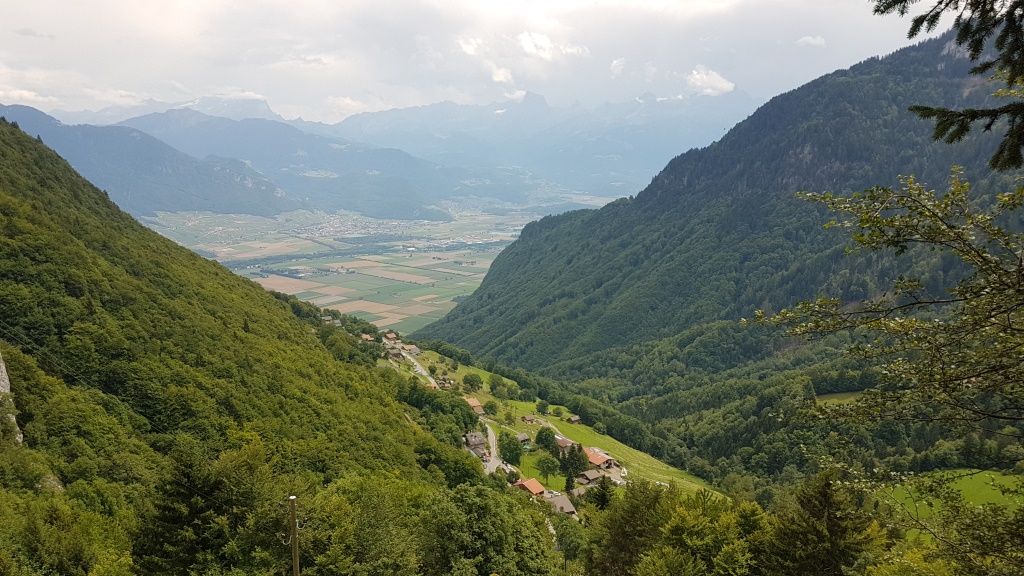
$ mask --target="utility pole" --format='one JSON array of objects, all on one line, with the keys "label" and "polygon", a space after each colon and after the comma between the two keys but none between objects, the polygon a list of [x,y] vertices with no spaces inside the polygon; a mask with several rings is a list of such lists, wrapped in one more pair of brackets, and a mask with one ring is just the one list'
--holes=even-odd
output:
[{"label": "utility pole", "polygon": [[298,533],[298,529],[296,509],[296,496],[289,496],[290,510],[290,525],[293,565],[293,576],[299,576],[299,556]]}]

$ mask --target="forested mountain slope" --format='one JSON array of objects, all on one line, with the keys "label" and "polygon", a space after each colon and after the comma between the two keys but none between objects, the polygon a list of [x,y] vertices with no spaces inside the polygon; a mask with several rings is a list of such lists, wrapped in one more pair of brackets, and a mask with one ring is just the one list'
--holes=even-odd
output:
[{"label": "forested mountain slope", "polygon": [[30,135],[39,137],[71,163],[79,173],[107,192],[118,206],[135,216],[153,215],[160,211],[210,211],[216,213],[243,213],[267,216],[304,207],[296,198],[286,196],[280,188],[243,163],[235,160],[217,159],[198,160],[139,130],[114,126],[67,125],[29,106],[0,106],[0,115],[17,124]]},{"label": "forested mountain slope", "polygon": [[[10,402],[0,403],[0,479],[0,574],[169,574],[276,573],[290,565],[289,550],[277,537],[287,530],[282,500],[296,493],[307,525],[300,554],[306,573],[451,573],[470,559],[483,573],[546,574],[550,549],[540,514],[510,495],[484,488],[481,464],[460,448],[459,436],[477,420],[463,401],[431,392],[375,365],[378,351],[344,329],[322,323],[319,310],[284,296],[277,296],[141,226],[75,172],[51,150],[6,122],[0,122],[0,350],[10,377],[14,413],[25,440],[20,442],[9,423]],[[452,533],[466,536],[465,547],[448,545]],[[500,543],[487,540],[491,533],[503,535]],[[468,514],[487,509],[486,519]],[[354,321],[356,331],[373,329]]]},{"label": "forested mountain slope", "polygon": [[[846,235],[822,228],[827,216],[794,196],[795,191],[856,191],[875,185],[898,185],[897,174],[911,174],[942,188],[952,165],[962,165],[977,188],[990,189],[1011,184],[1016,174],[992,174],[985,164],[998,142],[986,134],[972,136],[955,146],[931,141],[932,125],[906,111],[911,104],[968,107],[989,100],[993,87],[967,75],[971,63],[952,47],[950,34],[823,77],[771,100],[713,145],[677,156],[638,196],[621,199],[597,211],[578,211],[533,222],[496,260],[480,288],[443,319],[421,330],[419,336],[446,340],[501,361],[543,371],[565,362],[586,363],[588,353],[665,338],[706,322],[745,317],[758,308],[772,311],[825,291],[853,301],[886,288],[897,273],[893,260],[870,255],[845,256]],[[937,255],[918,263],[928,285],[938,285],[951,271]]]}]

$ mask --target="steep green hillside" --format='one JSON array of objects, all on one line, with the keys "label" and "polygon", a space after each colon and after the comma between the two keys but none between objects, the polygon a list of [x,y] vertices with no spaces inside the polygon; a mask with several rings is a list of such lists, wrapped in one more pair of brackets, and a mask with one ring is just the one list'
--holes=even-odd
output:
[{"label": "steep green hillside", "polygon": [[[140,226],[46,147],[6,122],[0,122],[0,350],[10,376],[14,415],[25,440],[20,443],[6,414],[0,414],[0,574],[93,574],[278,573],[290,564],[289,551],[277,534],[287,532],[284,499],[297,494],[302,517],[308,519],[300,553],[306,573],[452,573],[469,561],[483,573],[522,574],[547,573],[550,548],[540,513],[512,495],[485,487],[480,463],[456,446],[459,434],[477,422],[465,403],[412,384],[391,370],[377,369],[373,348],[341,328],[324,325],[317,309],[284,296],[278,297]],[[452,532],[470,539],[465,547],[448,545]],[[500,543],[487,540],[491,533],[504,535]]]},{"label": "steep green hillside", "polygon": [[[892,260],[871,255],[845,256],[846,235],[821,228],[827,216],[794,196],[796,190],[855,191],[878,184],[898,185],[897,175],[912,173],[941,187],[952,164],[965,165],[968,178],[983,190],[1012,182],[1015,173],[994,175],[984,166],[997,142],[990,134],[972,137],[954,146],[931,141],[932,125],[905,110],[913,103],[971,106],[987,100],[992,88],[967,75],[970,63],[949,49],[949,35],[820,78],[770,101],[715,144],[677,156],[637,197],[622,199],[596,211],[579,211],[543,219],[524,228],[520,238],[497,258],[479,289],[441,320],[416,335],[451,341],[480,355],[551,374],[565,374],[560,364],[587,364],[594,352],[668,338],[702,323],[745,317],[757,309],[776,310],[824,291],[854,301],[889,286],[898,269]],[[930,286],[940,286],[944,275],[956,273],[935,255],[918,264]]]}]

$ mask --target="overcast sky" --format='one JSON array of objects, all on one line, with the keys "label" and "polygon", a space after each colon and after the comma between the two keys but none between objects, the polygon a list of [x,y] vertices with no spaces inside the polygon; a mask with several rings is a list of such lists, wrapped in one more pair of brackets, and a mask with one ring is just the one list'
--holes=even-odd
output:
[{"label": "overcast sky", "polygon": [[161,0],[5,0],[0,3],[0,103],[30,105],[45,110],[90,110],[154,99],[176,103],[205,95],[264,98],[283,116],[335,122],[353,113],[439,102],[484,103],[513,98],[529,91],[544,95],[552,105],[595,104],[628,100],[646,92],[668,97],[743,91],[762,100],[794,88],[822,74],[907,45],[907,19],[873,16],[868,0]]}]

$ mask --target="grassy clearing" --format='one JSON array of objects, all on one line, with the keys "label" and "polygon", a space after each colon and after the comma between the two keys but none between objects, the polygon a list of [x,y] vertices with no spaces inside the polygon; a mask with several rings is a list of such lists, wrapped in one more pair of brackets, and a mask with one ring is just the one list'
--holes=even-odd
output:
[{"label": "grassy clearing", "polygon": [[826,394],[817,395],[816,397],[817,403],[821,405],[832,404],[848,404],[857,400],[862,394],[862,392],[849,392]]},{"label": "grassy clearing", "polygon": [[[977,505],[988,504],[999,504],[1015,509],[1024,504],[1018,499],[1004,495],[1000,489],[1017,485],[1024,480],[1022,476],[1001,472],[969,470],[956,470],[945,473],[960,475],[952,484],[968,503]],[[915,504],[915,498],[904,488],[899,488],[893,493],[898,502],[920,518],[926,520],[932,517],[936,511],[935,504],[920,500]]]}]

